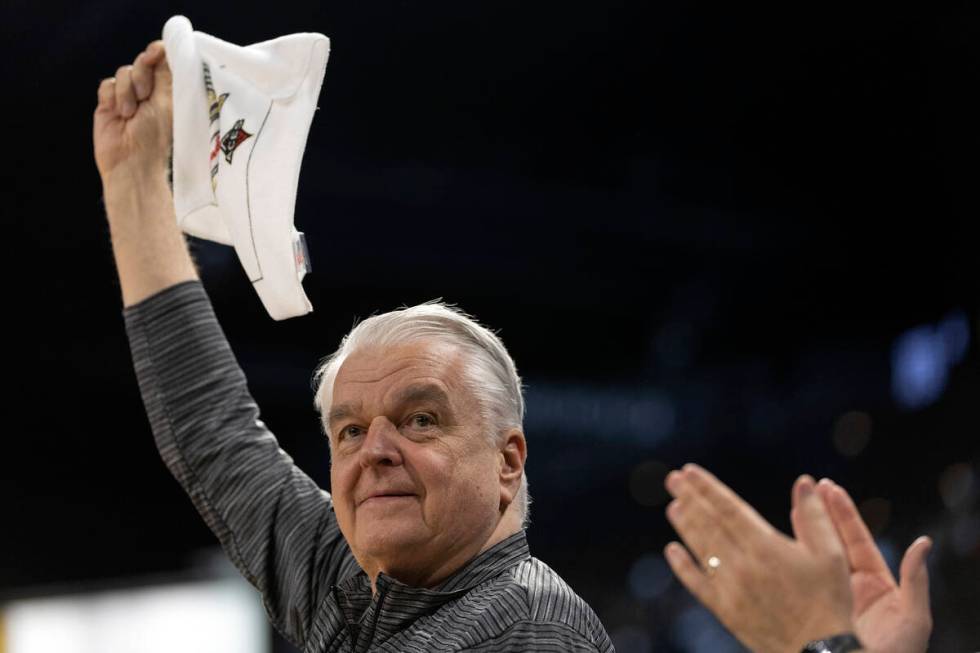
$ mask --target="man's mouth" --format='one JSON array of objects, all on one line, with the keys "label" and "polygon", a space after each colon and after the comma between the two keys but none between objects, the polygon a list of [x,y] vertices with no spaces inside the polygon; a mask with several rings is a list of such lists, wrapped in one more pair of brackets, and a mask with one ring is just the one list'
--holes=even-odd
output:
[{"label": "man's mouth", "polygon": [[381,493],[377,494],[373,494],[362,500],[361,504],[365,504],[371,502],[375,502],[379,503],[384,502],[388,502],[403,499],[414,498],[416,495],[409,493]]}]

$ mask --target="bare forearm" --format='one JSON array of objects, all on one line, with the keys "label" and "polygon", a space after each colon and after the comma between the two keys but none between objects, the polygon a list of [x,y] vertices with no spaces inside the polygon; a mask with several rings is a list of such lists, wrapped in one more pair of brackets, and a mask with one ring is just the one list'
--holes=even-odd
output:
[{"label": "bare forearm", "polygon": [[119,277],[124,306],[131,306],[156,293],[178,283],[199,278],[191,258],[184,236],[176,223],[172,196],[162,173],[122,179],[104,180],[104,198],[115,260]]}]

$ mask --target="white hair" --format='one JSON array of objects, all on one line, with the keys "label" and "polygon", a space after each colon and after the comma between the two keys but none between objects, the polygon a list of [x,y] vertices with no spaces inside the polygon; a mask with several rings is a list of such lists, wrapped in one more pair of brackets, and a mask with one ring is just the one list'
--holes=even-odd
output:
[{"label": "white hair", "polygon": [[[498,336],[457,307],[436,300],[370,317],[355,325],[343,339],[338,349],[323,360],[314,375],[315,396],[314,404],[321,416],[321,424],[329,439],[329,425],[326,419],[330,412],[336,375],[347,358],[357,350],[383,348],[418,340],[431,340],[460,347],[466,357],[464,372],[467,381],[479,404],[485,434],[491,446],[497,446],[509,429],[523,427],[525,406],[521,383],[514,362]],[[526,475],[522,475],[520,490],[515,498],[522,526],[528,523],[530,499]]]}]

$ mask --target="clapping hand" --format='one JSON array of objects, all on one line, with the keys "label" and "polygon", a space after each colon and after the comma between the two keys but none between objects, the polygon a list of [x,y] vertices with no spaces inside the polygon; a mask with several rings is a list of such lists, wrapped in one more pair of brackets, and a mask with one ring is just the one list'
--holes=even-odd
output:
[{"label": "clapping hand", "polygon": [[908,550],[902,563],[901,584],[897,585],[847,492],[826,479],[817,485],[810,476],[801,476],[793,486],[791,519],[794,539],[783,535],[719,480],[698,465],[689,465],[667,476],[667,489],[674,498],[666,513],[688,549],[673,541],[665,550],[667,560],[677,577],[743,643],[756,652],[799,651],[809,641],[846,633],[855,633],[867,650],[894,653],[924,653],[931,628],[925,560],[930,544],[928,538],[919,538]]},{"label": "clapping hand", "polygon": [[691,463],[668,475],[665,486],[674,498],[667,510],[668,518],[691,552],[674,541],[665,550],[668,563],[682,583],[746,646],[760,653],[798,651],[809,641],[854,631],[847,555],[812,478],[804,477],[797,482],[793,495],[800,497],[794,511],[795,539],[783,535],[712,474]]},{"label": "clapping hand", "polygon": [[[926,559],[933,542],[927,537],[918,537],[907,550],[900,567],[900,584],[896,582],[852,500],[843,488],[824,478],[817,486],[817,491],[827,507],[847,552],[851,576],[850,582],[853,599],[852,619],[859,638],[869,650],[893,653],[920,653],[926,650],[932,626],[929,598],[929,582]],[[793,496],[794,510],[800,498],[795,491]]]}]

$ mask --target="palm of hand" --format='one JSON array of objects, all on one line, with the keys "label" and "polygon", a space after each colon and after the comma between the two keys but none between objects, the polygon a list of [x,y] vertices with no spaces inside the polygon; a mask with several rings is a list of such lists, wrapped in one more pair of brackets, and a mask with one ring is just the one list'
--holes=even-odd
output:
[{"label": "palm of hand", "polygon": [[875,651],[893,651],[900,642],[907,642],[909,638],[908,628],[909,616],[903,606],[898,587],[888,574],[884,574],[862,571],[855,571],[851,578],[851,585],[854,602],[853,607],[853,617],[858,638],[869,648]]},{"label": "palm of hand", "polygon": [[854,596],[854,622],[857,636],[871,651],[925,651],[928,632],[923,633],[922,625],[906,602],[902,600],[901,592],[889,573],[883,574],[856,570],[851,577],[851,591]]},{"label": "palm of hand", "polygon": [[856,635],[869,651],[896,653],[925,653],[932,625],[929,603],[928,576],[925,560],[932,542],[927,538],[918,538],[906,552],[901,565],[901,584],[897,583],[849,495],[836,484],[821,482],[821,492],[847,551],[851,573],[850,582],[853,601],[852,618]]}]

